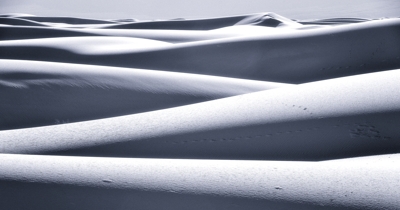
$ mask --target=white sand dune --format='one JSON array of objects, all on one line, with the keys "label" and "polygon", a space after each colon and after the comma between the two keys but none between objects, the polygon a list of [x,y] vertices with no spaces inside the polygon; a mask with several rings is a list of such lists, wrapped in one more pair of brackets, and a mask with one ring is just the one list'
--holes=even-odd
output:
[{"label": "white sand dune", "polygon": [[2,154],[0,165],[0,196],[0,205],[16,209],[156,209],[305,209],[363,209],[367,210],[388,209],[398,209],[400,196],[399,162],[400,155],[375,156],[363,158],[347,159],[323,162],[259,161],[207,160],[130,159],[120,158],[109,158],[13,155]]},{"label": "white sand dune", "polygon": [[357,18],[335,18],[312,20],[292,20],[273,13],[266,13],[197,19],[145,20],[132,19],[102,20],[74,17],[45,17],[16,13],[0,15],[0,209],[268,209],[400,209],[399,185],[400,115],[400,18],[373,19]]},{"label": "white sand dune", "polygon": [[6,129],[49,125],[110,117],[167,108],[253,92],[275,88],[290,86],[289,84],[267,82],[180,73],[110,67],[94,66],[74,64],[13,60],[0,60],[0,97],[3,101],[0,105],[0,129]]},{"label": "white sand dune", "polygon": [[400,70],[382,72],[329,80],[270,90],[174,108],[114,118],[43,127],[5,131],[0,131],[0,152],[4,153],[80,155],[147,157],[254,159],[318,160],[365,155],[391,153],[400,150],[399,133],[397,126],[400,122],[400,96],[399,88]]}]

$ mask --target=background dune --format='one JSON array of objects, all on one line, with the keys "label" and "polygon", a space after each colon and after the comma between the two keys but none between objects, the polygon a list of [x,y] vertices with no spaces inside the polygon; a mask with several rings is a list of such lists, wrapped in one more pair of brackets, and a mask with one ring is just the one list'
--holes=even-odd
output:
[{"label": "background dune", "polygon": [[[377,71],[400,68],[400,51],[399,47],[400,25],[399,19],[389,19],[363,22],[353,26],[348,24],[325,28],[282,30],[275,28],[275,33],[261,30],[256,33],[239,36],[200,41],[179,43],[146,49],[135,50],[134,44],[127,52],[118,51],[113,53],[113,47],[99,41],[96,45],[88,46],[86,40],[91,38],[56,38],[1,41],[0,46],[0,57],[4,59],[36,60],[43,61],[75,63],[149,69],[191,73],[289,83],[300,83]],[[103,46],[107,50],[102,52],[97,50]],[[115,36],[114,39],[122,40]],[[270,19],[274,17],[267,15]]]}]

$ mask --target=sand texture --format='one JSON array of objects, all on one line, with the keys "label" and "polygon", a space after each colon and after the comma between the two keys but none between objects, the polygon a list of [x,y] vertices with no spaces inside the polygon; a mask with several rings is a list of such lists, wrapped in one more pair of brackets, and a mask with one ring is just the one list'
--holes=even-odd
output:
[{"label": "sand texture", "polygon": [[292,20],[274,13],[265,13],[198,19],[179,19],[147,21],[134,19],[103,20],[73,17],[45,17],[14,13],[0,16],[0,209],[172,209],[366,209],[400,209],[400,19],[335,18],[311,20]]}]

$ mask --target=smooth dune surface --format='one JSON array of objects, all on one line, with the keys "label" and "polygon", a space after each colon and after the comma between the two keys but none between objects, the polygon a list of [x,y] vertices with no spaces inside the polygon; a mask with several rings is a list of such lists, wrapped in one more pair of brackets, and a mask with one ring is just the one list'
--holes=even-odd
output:
[{"label": "smooth dune surface", "polygon": [[365,209],[400,209],[399,199],[400,100],[400,18],[375,19],[359,17],[294,20],[270,12],[254,14],[196,19],[142,20],[128,18],[124,19],[100,20],[81,17],[44,17],[18,13],[0,15],[0,206],[10,209]]}]

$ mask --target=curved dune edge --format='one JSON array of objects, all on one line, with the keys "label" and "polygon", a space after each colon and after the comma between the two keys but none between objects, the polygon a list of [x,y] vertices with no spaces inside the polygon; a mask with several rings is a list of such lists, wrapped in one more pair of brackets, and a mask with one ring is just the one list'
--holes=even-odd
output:
[{"label": "curved dune edge", "polygon": [[[187,160],[115,158],[72,157],[29,155],[13,155],[1,154],[0,171],[0,195],[2,195],[1,204],[14,209],[21,208],[39,209],[41,207],[63,209],[85,209],[89,208],[104,209],[117,209],[138,208],[155,209],[164,208],[166,204],[169,209],[202,209],[206,208],[233,209],[249,208],[254,209],[278,208],[315,209],[399,209],[400,190],[399,179],[400,168],[398,164],[400,158],[399,154],[372,157],[319,162],[261,161],[207,160]],[[23,203],[17,200],[22,197],[26,198]]]},{"label": "curved dune edge", "polygon": [[399,88],[400,70],[388,71],[322,81],[254,93],[174,108],[120,117],[60,125],[5,131],[0,131],[0,152],[5,153],[81,155],[108,156],[153,157],[194,158],[253,159],[318,160],[378,154],[393,153],[400,149],[398,125],[400,117],[400,105]]},{"label": "curved dune edge", "polygon": [[46,24],[40,23],[37,22],[24,19],[11,17],[0,17],[0,24],[6,25],[23,26],[47,26]]},{"label": "curved dune edge", "polygon": [[0,105],[0,129],[10,129],[48,125],[97,119],[118,116],[174,107],[248,93],[276,88],[292,86],[289,84],[277,83],[191,74],[159,71],[74,64],[0,59],[0,98],[4,99]]}]

